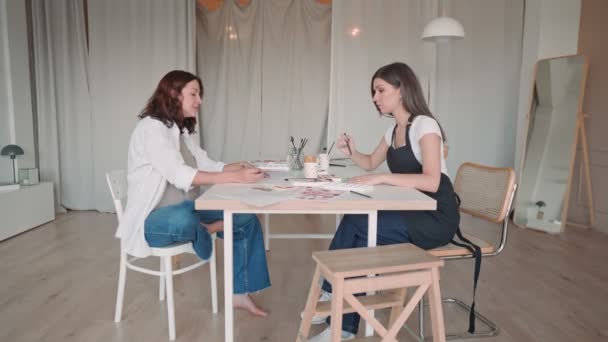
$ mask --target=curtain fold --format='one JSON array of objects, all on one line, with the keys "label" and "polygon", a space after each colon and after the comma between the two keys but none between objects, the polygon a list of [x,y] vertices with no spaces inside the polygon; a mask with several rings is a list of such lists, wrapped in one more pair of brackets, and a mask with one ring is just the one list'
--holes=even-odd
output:
[{"label": "curtain fold", "polygon": [[127,151],[130,135],[137,121],[137,116],[143,108],[163,75],[175,68],[194,72],[194,20],[196,4],[192,1],[186,0],[167,1],[163,0],[88,0],[90,85],[93,130],[91,135],[93,162],[93,193],[94,209],[102,211],[114,211],[105,179],[105,172],[114,169],[124,169],[127,165]]},{"label": "curtain fold", "polygon": [[266,0],[264,8],[264,21],[262,79],[262,123],[264,132],[261,136],[261,157],[285,158],[289,144],[289,137],[293,135],[296,140],[303,138],[309,139],[305,149],[305,154],[318,154],[321,148],[326,146],[325,132],[328,112],[331,30],[331,7],[320,3],[316,0]]},{"label": "curtain fold", "polygon": [[84,10],[82,1],[64,0],[35,0],[32,4],[32,16],[38,124],[39,158],[39,167],[41,180],[54,182],[56,211],[62,211],[64,207],[70,209],[94,209],[93,192],[93,163],[92,146],[90,138],[92,134],[90,101],[88,81],[88,66]]},{"label": "curtain fold", "polygon": [[199,7],[197,19],[197,51],[198,71],[205,85],[205,95],[203,101],[201,127],[203,146],[213,158],[229,161],[285,157],[290,135],[300,138],[307,137],[310,141],[305,153],[317,153],[323,140],[327,111],[328,100],[331,6],[319,4],[316,0],[271,0],[263,1],[253,0],[244,6],[234,0],[229,0],[218,9],[211,11]]},{"label": "curtain fold", "polygon": [[200,128],[202,135],[202,145],[212,158],[227,161],[233,161],[243,159],[256,159],[259,151],[259,136],[261,128],[261,102],[262,24],[262,14],[259,1],[251,1],[247,6],[242,6],[236,1],[228,0],[218,9],[211,11],[198,7],[197,12],[197,68],[204,85],[204,93],[201,113]]},{"label": "curtain fold", "polygon": [[126,168],[128,140],[141,110],[162,76],[170,70],[179,69],[194,71],[195,3],[187,0],[175,1],[153,0],[88,0],[89,51],[87,47],[83,1],[69,0],[33,0],[32,12],[36,81],[40,165],[41,179],[54,181],[57,208],[87,210],[114,211],[105,180],[105,172],[114,169]]}]

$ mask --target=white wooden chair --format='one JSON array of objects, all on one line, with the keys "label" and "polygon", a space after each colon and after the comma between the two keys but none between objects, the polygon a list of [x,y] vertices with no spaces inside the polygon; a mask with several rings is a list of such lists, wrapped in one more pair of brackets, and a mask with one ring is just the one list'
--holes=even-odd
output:
[{"label": "white wooden chair", "polygon": [[[461,199],[460,212],[465,213],[486,221],[491,224],[500,224],[502,228],[500,234],[500,241],[497,246],[478,237],[463,233],[464,237],[480,247],[483,257],[495,256],[501,253],[506,246],[509,216],[517,186],[515,182],[515,171],[511,168],[499,168],[466,162],[459,167],[454,184],[455,191]],[[457,246],[451,243],[444,246],[426,251],[430,254],[445,260],[457,260],[470,259],[475,256],[466,248]],[[489,327],[488,331],[472,333],[465,332],[447,335],[447,340],[462,339],[477,337],[490,337],[498,334],[499,330],[495,323],[475,311],[475,318]],[[421,300],[419,304],[419,338],[424,341],[424,305]],[[470,307],[461,300],[454,298],[444,298],[442,303],[452,303],[468,311]]]},{"label": "white wooden chair", "polygon": [[[175,340],[175,322],[173,288],[173,276],[190,271],[208,263],[210,264],[210,269],[212,304],[212,311],[215,315],[218,311],[217,286],[216,276],[215,235],[213,233],[212,238],[213,251],[209,260],[200,260],[191,265],[173,270],[172,257],[184,253],[196,254],[190,242],[174,244],[170,246],[161,248],[152,248],[152,256],[160,257],[160,271],[139,266],[134,263],[138,258],[130,256],[126,253],[121,243],[119,278],[114,321],[118,323],[121,321],[125,286],[126,284],[126,271],[128,269],[159,277],[159,300],[164,300],[166,293],[167,299],[167,307],[169,331],[169,340]],[[106,175],[107,182],[109,187],[117,214],[119,224],[123,214],[123,201],[127,196],[127,179],[125,170],[110,171]]]}]

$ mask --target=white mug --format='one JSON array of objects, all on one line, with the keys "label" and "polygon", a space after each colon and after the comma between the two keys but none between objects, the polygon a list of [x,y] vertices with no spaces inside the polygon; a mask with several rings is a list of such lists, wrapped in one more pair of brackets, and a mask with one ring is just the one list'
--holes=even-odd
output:
[{"label": "white mug", "polygon": [[318,163],[314,162],[305,162],[304,165],[304,174],[305,178],[317,178],[319,166]]}]

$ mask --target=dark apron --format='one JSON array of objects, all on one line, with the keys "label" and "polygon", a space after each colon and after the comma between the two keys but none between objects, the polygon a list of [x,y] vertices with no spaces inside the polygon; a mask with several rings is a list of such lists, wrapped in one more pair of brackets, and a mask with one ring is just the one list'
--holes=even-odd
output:
[{"label": "dark apron", "polygon": [[[432,249],[451,242],[456,245],[467,248],[474,254],[475,261],[473,301],[471,306],[468,331],[473,334],[475,330],[475,295],[481,264],[481,252],[480,248],[465,238],[460,231],[459,226],[460,219],[459,210],[459,203],[451,182],[448,176],[442,173],[438,190],[434,193],[421,191],[437,201],[437,211],[402,211],[401,213],[407,225],[408,232],[412,243],[424,249]],[[390,146],[387,153],[387,163],[392,173],[411,174],[422,174],[422,166],[416,159],[411,147],[412,143],[409,139],[409,133],[413,116],[410,116],[406,127],[405,138],[406,145],[398,148],[393,148],[396,125],[393,132]],[[460,241],[453,241],[455,233]]]},{"label": "dark apron", "polygon": [[[412,243],[424,249],[432,249],[449,243],[453,238],[459,225],[460,219],[458,206],[452,184],[448,176],[442,173],[439,187],[436,192],[422,192],[437,201],[437,210],[433,211],[402,211],[401,214],[407,223],[408,235],[410,236]],[[398,148],[394,148],[394,140],[396,125],[393,132],[391,144],[388,150],[386,159],[389,168],[392,173],[406,174],[422,174],[422,165],[417,161],[411,147],[412,143],[409,139],[409,132],[413,116],[410,116],[406,129],[405,137],[406,145]]]}]

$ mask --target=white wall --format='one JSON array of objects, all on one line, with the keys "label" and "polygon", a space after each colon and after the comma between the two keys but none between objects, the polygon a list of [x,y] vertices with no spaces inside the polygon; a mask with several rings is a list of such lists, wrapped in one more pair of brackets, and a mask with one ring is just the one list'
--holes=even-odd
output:
[{"label": "white wall", "polygon": [[[32,112],[27,31],[27,24],[25,8],[25,2],[20,0],[0,0],[0,71],[0,124],[0,148],[10,143],[17,144],[24,149],[25,154],[17,158],[17,167],[35,167],[35,160],[34,131]],[[4,157],[0,161],[0,181],[12,181],[11,161]]]},{"label": "white wall", "polygon": [[467,0],[465,1],[449,1],[448,15],[452,16],[462,23],[466,34],[465,39],[438,45],[437,52],[436,90],[433,95],[436,105],[435,113],[447,134],[449,149],[447,165],[451,177],[455,175],[458,167],[464,162],[469,161],[494,166],[509,167],[514,165],[513,156],[515,145],[514,134],[518,101],[519,75],[521,48],[523,1],[507,0]]},{"label": "white wall", "polygon": [[588,197],[587,186],[582,168],[582,144],[578,145],[577,156],[569,204],[568,220],[584,224],[590,223],[589,208],[593,210],[595,218],[594,228],[608,234],[608,182],[608,178],[604,175],[608,174],[608,135],[605,130],[608,125],[608,96],[606,96],[608,87],[608,46],[605,42],[608,29],[608,22],[606,18],[608,11],[608,0],[582,0],[580,33],[578,51],[589,60],[589,76],[587,80],[583,108],[583,112],[590,116],[585,120],[586,134],[588,144],[591,184],[593,191],[593,203],[589,202]]},{"label": "white wall", "polygon": [[[8,37],[6,11],[6,0],[0,0],[0,148],[11,143],[13,134],[11,134],[12,128],[12,114],[10,117],[8,112],[12,112],[12,98],[9,92],[11,90],[10,79],[10,64],[8,50]],[[12,180],[12,174],[10,169],[11,163],[9,159],[2,157],[0,160],[0,182],[8,182]]]}]

